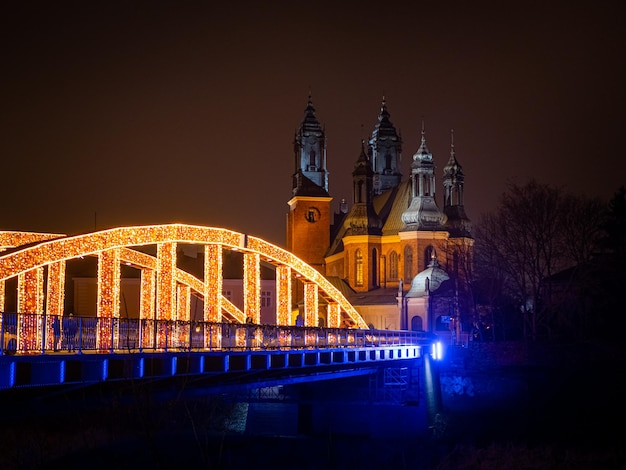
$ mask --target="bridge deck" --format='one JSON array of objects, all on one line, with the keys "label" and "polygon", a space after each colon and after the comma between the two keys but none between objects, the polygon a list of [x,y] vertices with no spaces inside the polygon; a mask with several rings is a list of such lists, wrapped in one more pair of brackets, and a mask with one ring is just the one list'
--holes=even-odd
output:
[{"label": "bridge deck", "polygon": [[376,346],[352,348],[271,350],[175,351],[161,352],[65,353],[57,353],[38,355],[23,355],[5,356],[0,359],[0,390],[11,388],[79,384],[85,385],[120,380],[151,379],[164,379],[187,376],[223,377],[239,375],[256,371],[255,382],[267,380],[282,375],[281,384],[296,377],[317,376],[310,380],[321,380],[324,372],[365,373],[360,370],[385,361],[416,359],[422,356],[422,345],[397,345],[393,346]]},{"label": "bridge deck", "polygon": [[[158,321],[120,319],[76,318],[77,329],[73,337],[63,334],[56,338],[45,333],[52,319],[42,315],[13,315],[4,316],[0,333],[0,389],[77,384],[87,385],[103,382],[143,379],[163,379],[190,376],[214,377],[241,374],[254,372],[265,379],[280,374],[286,381],[292,377],[320,377],[324,372],[333,370],[348,374],[350,370],[363,369],[384,361],[415,359],[430,351],[434,338],[423,333],[404,331],[315,328],[306,327],[220,323]],[[97,334],[105,327],[110,341],[102,342]]]}]

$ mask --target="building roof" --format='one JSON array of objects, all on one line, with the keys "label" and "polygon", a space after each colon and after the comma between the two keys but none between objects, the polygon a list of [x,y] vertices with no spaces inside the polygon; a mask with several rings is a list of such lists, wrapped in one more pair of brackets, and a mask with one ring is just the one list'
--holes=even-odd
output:
[{"label": "building roof", "polygon": [[385,305],[383,304],[393,305],[397,304],[398,288],[379,288],[366,292],[357,292],[352,289],[345,280],[335,276],[328,276],[328,281],[336,287],[349,302],[356,307],[370,305]]}]

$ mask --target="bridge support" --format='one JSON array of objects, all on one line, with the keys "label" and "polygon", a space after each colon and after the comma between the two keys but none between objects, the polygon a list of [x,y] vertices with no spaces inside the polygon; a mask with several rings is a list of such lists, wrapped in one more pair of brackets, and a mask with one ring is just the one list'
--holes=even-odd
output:
[{"label": "bridge support", "polygon": [[424,354],[424,389],[427,405],[429,424],[431,427],[435,424],[437,416],[442,411],[442,401],[439,371],[436,363],[429,354]]}]

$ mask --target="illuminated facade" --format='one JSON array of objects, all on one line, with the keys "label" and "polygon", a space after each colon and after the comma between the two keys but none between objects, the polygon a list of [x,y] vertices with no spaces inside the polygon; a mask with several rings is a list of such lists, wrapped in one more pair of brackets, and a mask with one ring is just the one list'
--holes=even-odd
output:
[{"label": "illuminated facade", "polygon": [[[442,211],[436,203],[435,163],[427,145],[425,129],[422,125],[421,145],[413,156],[409,178],[403,181],[400,169],[402,140],[391,121],[385,100],[382,104],[377,122],[368,141],[363,143],[352,173],[353,188],[351,204],[341,201],[339,213],[332,215],[330,207],[332,198],[328,192],[328,175],[325,157],[320,163],[306,157],[313,147],[326,155],[326,138],[309,97],[302,122],[294,140],[295,168],[287,229],[287,248],[316,268],[346,296],[369,325],[377,329],[395,329],[434,330],[438,321],[434,316],[437,309],[433,305],[434,290],[411,289],[413,279],[430,269],[435,261],[438,270],[447,273],[456,286],[463,274],[459,268],[460,256],[471,256],[473,244],[470,222],[465,213],[463,198],[464,177],[462,169],[455,156],[453,139],[449,158],[443,173],[444,200]],[[438,293],[442,294],[452,284],[443,282]],[[439,308],[438,317],[454,316]],[[450,302],[443,302],[450,311]]]}]

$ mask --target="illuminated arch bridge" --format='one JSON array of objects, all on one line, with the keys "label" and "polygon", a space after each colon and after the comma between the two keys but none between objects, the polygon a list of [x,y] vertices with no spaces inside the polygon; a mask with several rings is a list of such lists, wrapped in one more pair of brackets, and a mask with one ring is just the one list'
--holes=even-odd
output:
[{"label": "illuminated arch bridge", "polygon": [[[320,297],[326,305],[326,324],[328,328],[338,328],[344,318],[351,320],[357,328],[367,329],[367,325],[360,315],[338,290],[316,270],[285,250],[258,238],[225,229],[177,224],[164,225],[124,227],[69,237],[59,235],[6,232],[0,235],[3,248],[16,247],[0,254],[0,306],[4,310],[7,280],[17,277],[17,311],[22,314],[45,314],[50,318],[63,315],[66,261],[87,256],[97,256],[97,315],[98,321],[97,344],[109,344],[114,333],[111,326],[113,322],[101,321],[120,318],[120,294],[121,264],[127,264],[140,270],[139,318],[143,320],[172,321],[190,321],[191,296],[202,298],[204,307],[203,318],[205,322],[260,323],[261,262],[274,265],[276,273],[275,326],[287,326],[291,323],[292,291],[298,282],[303,284],[304,298],[304,327],[318,326],[320,314]],[[243,282],[244,304],[241,310],[222,295],[222,262],[224,249],[242,252],[243,258]],[[204,249],[204,277],[200,279],[177,267],[177,248],[179,244],[203,245]],[[140,248],[156,244],[156,256],[142,252]],[[27,320],[22,320],[17,330],[25,331]],[[220,338],[206,338],[214,342]]]}]

